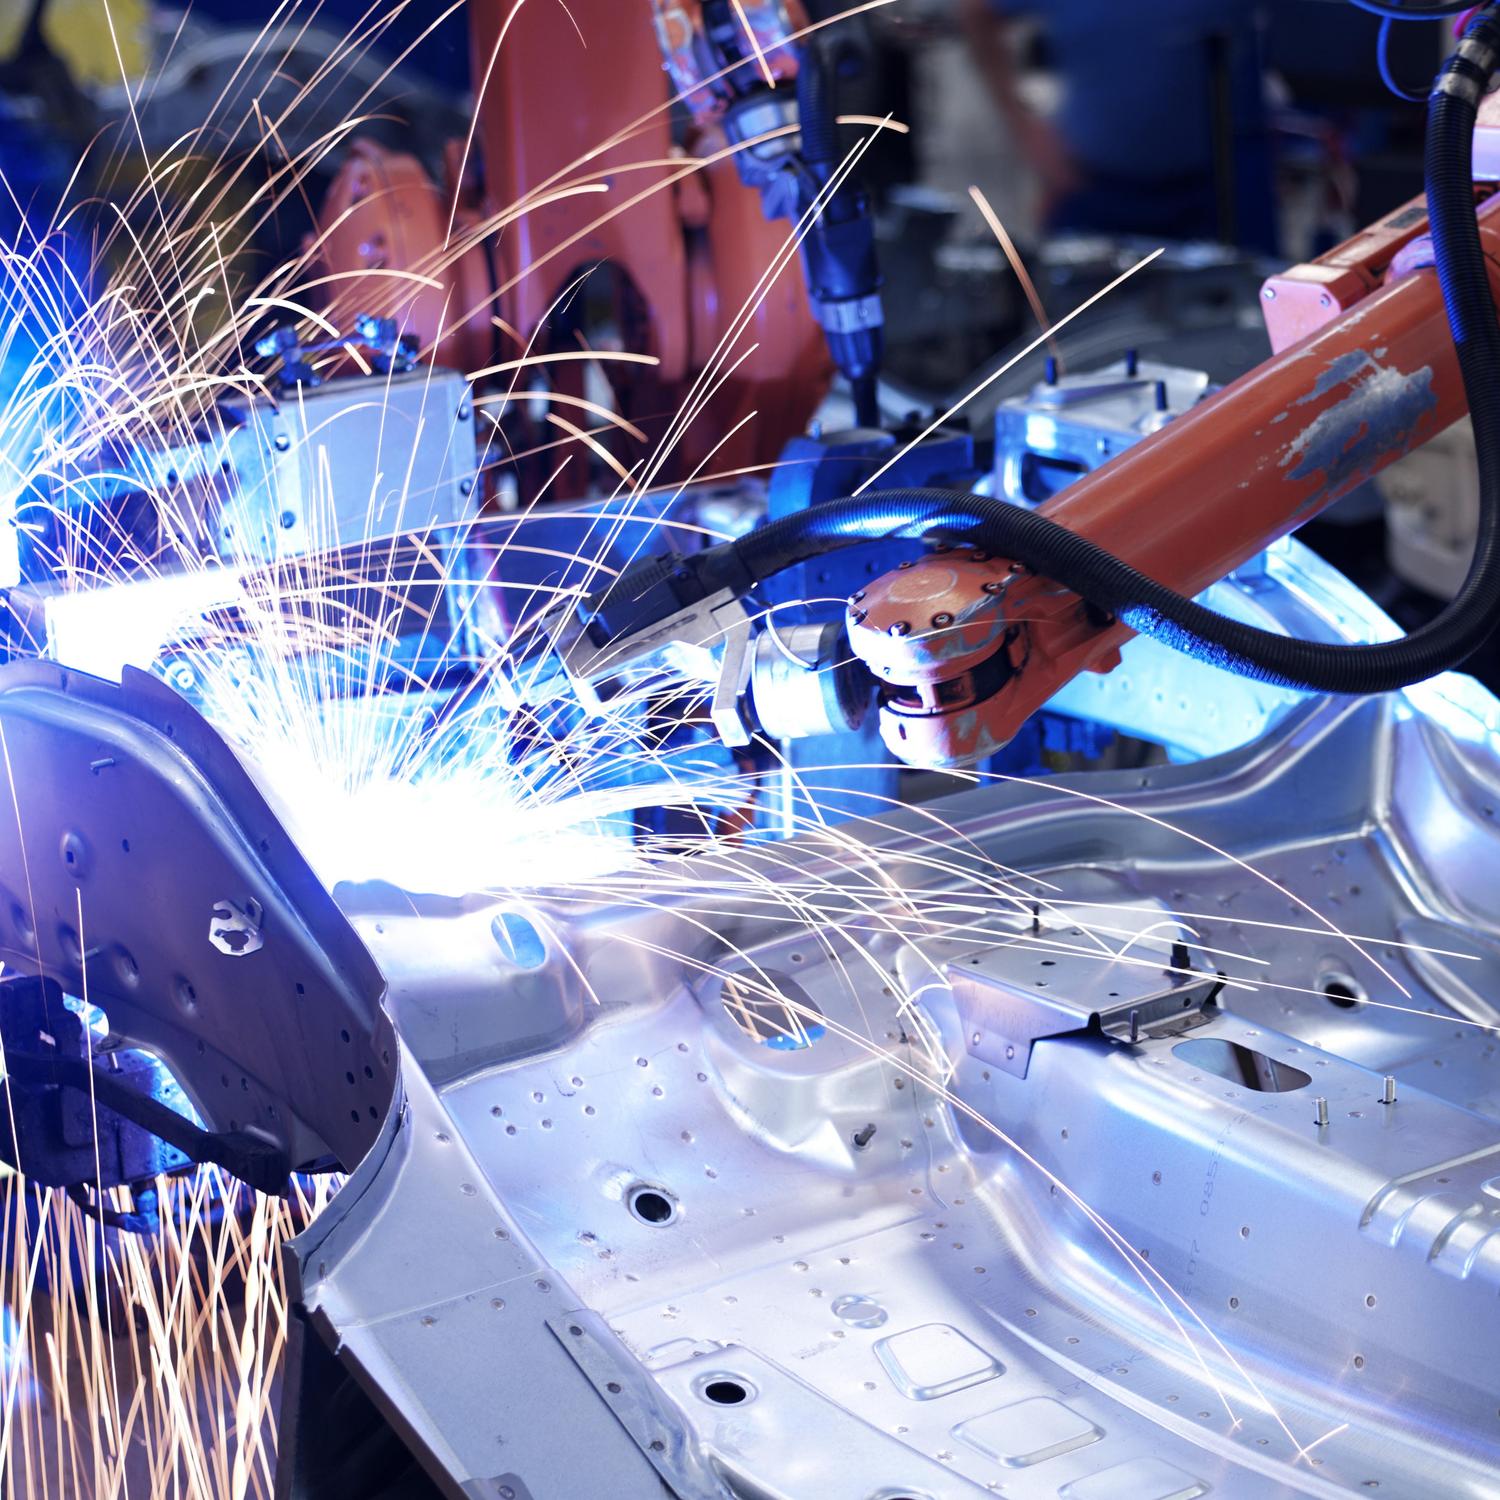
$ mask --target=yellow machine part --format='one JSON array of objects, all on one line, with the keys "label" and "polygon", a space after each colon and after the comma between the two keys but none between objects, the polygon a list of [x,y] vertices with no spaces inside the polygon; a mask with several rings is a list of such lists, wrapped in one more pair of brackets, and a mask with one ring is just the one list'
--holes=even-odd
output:
[{"label": "yellow machine part", "polygon": [[[49,46],[65,62],[73,78],[81,85],[118,83],[143,77],[149,61],[147,25],[150,6],[147,0],[50,0],[43,21],[43,32]],[[0,58],[12,55],[19,44],[31,7],[25,0],[0,0]]]}]

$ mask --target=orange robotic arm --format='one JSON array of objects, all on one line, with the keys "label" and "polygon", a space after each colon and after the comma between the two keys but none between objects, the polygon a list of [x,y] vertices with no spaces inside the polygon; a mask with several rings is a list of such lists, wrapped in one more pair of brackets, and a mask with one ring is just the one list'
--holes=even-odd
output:
[{"label": "orange robotic arm", "polygon": [[[1492,0],[1470,21],[1428,101],[1427,195],[1321,261],[1274,279],[1265,289],[1277,353],[1263,365],[1034,510],[963,491],[904,487],[812,504],[699,554],[643,559],[539,637],[544,654],[565,639],[547,692],[605,683],[677,646],[719,647],[715,716],[742,738],[752,720],[780,723],[776,674],[757,679],[756,623],[741,603],[765,579],[855,543],[906,538],[950,543],[871,581],[849,598],[844,623],[849,645],[881,687],[881,735],[897,757],[917,765],[960,765],[985,758],[1080,671],[1110,671],[1133,628],[1236,673],[1310,692],[1356,694],[1392,691],[1462,664],[1500,624],[1500,312],[1500,199],[1474,191],[1474,139],[1480,104],[1500,64],[1500,0]],[[1479,530],[1469,574],[1449,607],[1401,640],[1354,645],[1301,640],[1212,613],[1192,597],[1462,415],[1473,416],[1481,495]],[[858,720],[857,694],[841,694],[837,713],[818,712],[799,733],[823,733]]]},{"label": "orange robotic arm", "polygon": [[[796,55],[785,39],[806,21],[796,1],[746,4],[745,60],[724,74],[704,45],[700,0],[576,0],[569,6],[474,0],[470,7],[476,115],[472,141],[453,144],[445,187],[435,186],[415,159],[359,141],[324,204],[318,248],[338,291],[330,314],[341,327],[357,312],[388,316],[421,341],[423,357],[471,373],[502,364],[497,389],[527,388],[515,360],[603,342],[656,358],[657,365],[603,365],[619,411],[646,435],[647,444],[619,450],[628,465],[649,459],[658,480],[673,480],[711,457],[716,470],[747,466],[803,429],[827,387],[831,362],[795,263],[769,276],[787,257],[788,226],[767,221],[757,195],[743,188],[721,124],[732,97],[761,91],[763,76],[785,86],[796,78]],[[554,390],[581,397],[583,365],[565,362],[546,367]],[[671,89],[686,94],[689,115],[681,144],[673,137]],[[540,482],[557,464],[549,448],[530,477]],[[795,130],[795,87],[768,89],[790,107]],[[582,482],[565,473],[552,492],[565,494]],[[765,129],[785,146],[787,134],[769,117]],[[482,163],[483,192],[472,186]]]},{"label": "orange robotic arm", "polygon": [[[1274,345],[1305,332],[1303,338],[1042,506],[1040,513],[1184,595],[1197,593],[1465,414],[1468,409],[1436,274],[1430,267],[1406,268],[1428,227],[1421,199],[1320,261],[1268,281],[1263,293]],[[1102,619],[1075,594],[1006,560],[961,548],[941,551],[877,579],[851,601],[847,621],[852,646],[883,684],[882,735],[895,754],[916,764],[969,763],[1002,746],[1025,720],[1080,671],[1109,671],[1132,632],[1116,620]],[[1477,219],[1493,288],[1500,288],[1500,197],[1481,205]]]}]

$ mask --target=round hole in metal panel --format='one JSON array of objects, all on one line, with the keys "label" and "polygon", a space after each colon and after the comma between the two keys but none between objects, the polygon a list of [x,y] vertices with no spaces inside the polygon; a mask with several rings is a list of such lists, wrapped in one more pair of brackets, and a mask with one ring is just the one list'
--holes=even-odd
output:
[{"label": "round hole in metal panel", "polygon": [[710,1404],[722,1406],[736,1406],[745,1404],[753,1399],[755,1392],[748,1384],[736,1376],[716,1373],[702,1377],[696,1382],[697,1392],[702,1399]]},{"label": "round hole in metal panel", "polygon": [[1341,970],[1329,970],[1319,977],[1319,988],[1331,1004],[1342,1009],[1353,1009],[1366,999],[1364,992],[1352,976]]},{"label": "round hole in metal panel", "polygon": [[663,1227],[675,1221],[680,1211],[677,1200],[664,1189],[646,1184],[639,1184],[630,1189],[626,1197],[627,1206],[632,1215],[642,1222],[655,1227]]}]

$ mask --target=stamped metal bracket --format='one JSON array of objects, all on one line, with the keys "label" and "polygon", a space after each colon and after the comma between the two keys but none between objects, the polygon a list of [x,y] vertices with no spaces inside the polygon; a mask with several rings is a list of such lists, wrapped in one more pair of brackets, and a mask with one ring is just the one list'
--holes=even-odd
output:
[{"label": "stamped metal bracket", "polygon": [[1176,1035],[1206,1022],[1224,982],[1217,973],[1196,968],[1185,942],[1175,942],[1165,966],[1146,956],[1126,957],[1070,945],[1066,934],[1040,943],[1018,943],[956,958],[946,971],[970,1053],[1019,1078],[1026,1078],[1034,1044],[1045,1039],[1090,1033],[1129,1045],[1164,1035]]}]

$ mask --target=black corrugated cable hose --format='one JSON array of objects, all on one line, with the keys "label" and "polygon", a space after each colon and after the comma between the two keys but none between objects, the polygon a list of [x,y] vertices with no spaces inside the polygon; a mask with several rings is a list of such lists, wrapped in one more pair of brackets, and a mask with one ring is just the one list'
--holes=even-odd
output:
[{"label": "black corrugated cable hose", "polygon": [[801,51],[796,83],[799,127],[802,145],[801,154],[806,164],[820,171],[820,183],[824,182],[841,157],[832,85],[827,68],[815,41],[808,41]]},{"label": "black corrugated cable hose", "polygon": [[[873,294],[881,284],[875,257],[874,229],[864,197],[856,183],[846,179],[825,203],[803,236],[802,251],[809,289],[822,323],[824,302]],[[802,162],[814,181],[814,193],[825,191],[841,160],[833,74],[816,37],[801,46],[796,84]],[[881,425],[877,373],[884,335],[876,329],[827,331],[833,360],[849,381],[857,425],[874,428]]]},{"label": "black corrugated cable hose", "polygon": [[1318,693],[1367,694],[1396,690],[1458,666],[1485,642],[1500,622],[1500,325],[1476,222],[1472,188],[1472,148],[1477,106],[1500,59],[1500,4],[1492,4],[1476,15],[1437,78],[1428,105],[1425,176],[1435,262],[1472,419],[1480,480],[1479,528],[1471,564],[1460,592],[1436,618],[1399,640],[1373,644],[1334,644],[1293,639],[1221,616],[1149,578],[1088,540],[1032,511],[963,491],[902,489],[825,502],[760,528],[718,550],[717,573],[736,589],[836,548],[879,538],[918,537],[970,543],[1022,563],[1033,572],[1057,582],[1140,633],[1251,679]]}]

